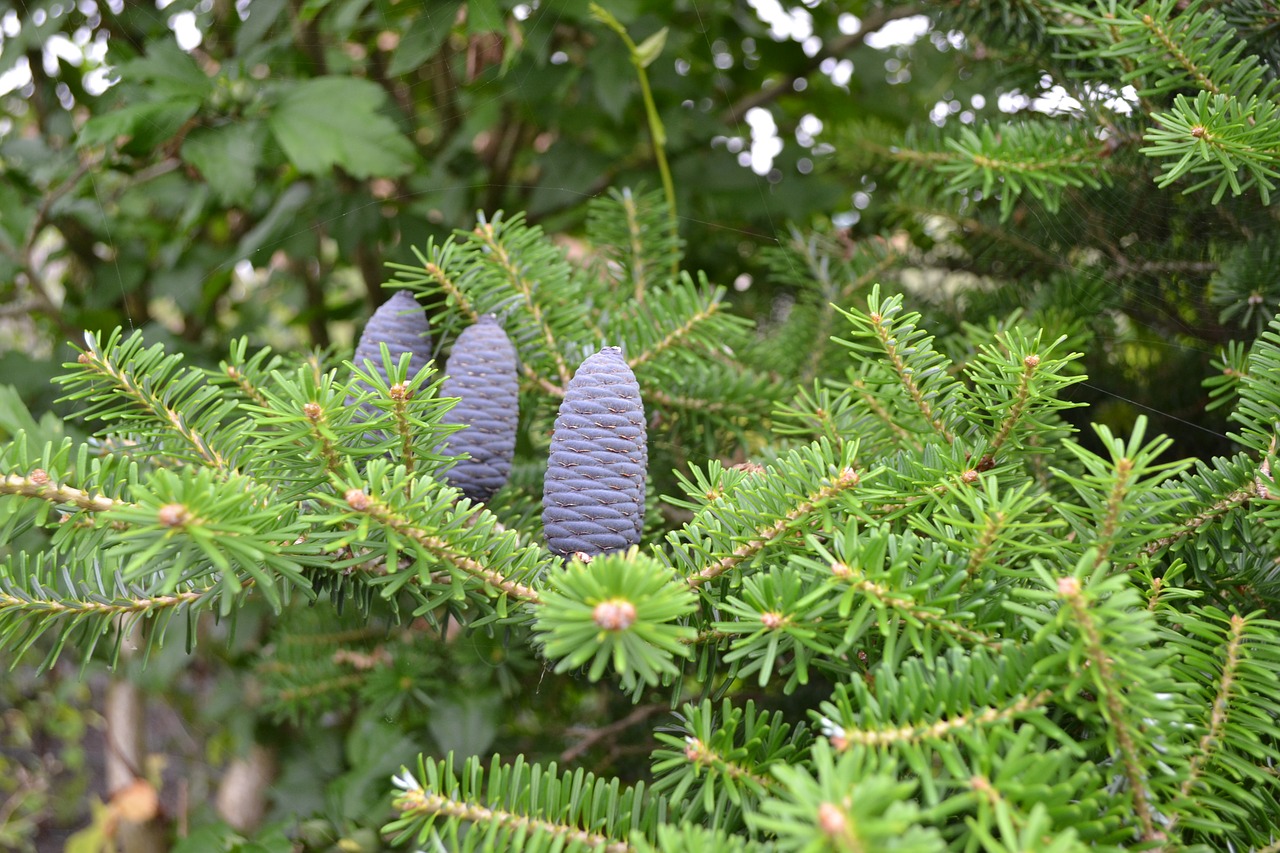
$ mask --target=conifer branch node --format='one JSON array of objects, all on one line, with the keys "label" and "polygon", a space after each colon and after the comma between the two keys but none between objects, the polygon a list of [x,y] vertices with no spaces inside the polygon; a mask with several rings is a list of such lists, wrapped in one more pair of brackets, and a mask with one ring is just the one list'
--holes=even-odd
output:
[{"label": "conifer branch node", "polygon": [[55,504],[71,504],[82,510],[93,512],[104,512],[129,504],[101,495],[93,495],[73,487],[52,483],[49,474],[42,469],[36,468],[28,475],[6,475],[0,483],[0,495],[15,495],[42,499]]}]

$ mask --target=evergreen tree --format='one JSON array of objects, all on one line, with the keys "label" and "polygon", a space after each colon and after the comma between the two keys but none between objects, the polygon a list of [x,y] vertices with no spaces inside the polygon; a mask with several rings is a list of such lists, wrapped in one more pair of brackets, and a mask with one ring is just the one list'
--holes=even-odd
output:
[{"label": "evergreen tree", "polygon": [[[280,726],[313,747],[342,719],[352,771],[313,808],[327,824],[269,824],[254,840],[269,849],[386,844],[424,849],[788,850],[1275,849],[1280,840],[1280,616],[1275,462],[1280,404],[1280,327],[1265,248],[1280,137],[1267,5],[1164,2],[1128,7],[1074,3],[944,4],[937,17],[993,51],[1002,75],[1047,69],[1081,104],[1069,113],[875,139],[885,129],[862,126],[848,164],[884,179],[907,239],[800,234],[771,261],[797,298],[787,318],[754,326],[729,309],[724,288],[684,268],[670,193],[614,192],[593,201],[581,260],[520,215],[494,212],[393,266],[391,285],[426,306],[441,353],[492,314],[518,352],[518,431],[507,484],[480,504],[449,483],[458,405],[437,367],[385,346],[371,359],[276,354],[239,339],[217,369],[192,364],[133,333],[90,333],[58,381],[89,436],[11,409],[0,454],[0,649],[48,668],[71,656],[123,665],[214,645],[254,680],[240,723],[266,739]],[[576,367],[603,348],[640,390],[647,435],[648,486],[619,488],[646,505],[637,546],[582,558],[549,551],[540,525],[543,472]],[[1175,316],[1210,299],[1257,337],[1227,346],[1208,391],[1232,421],[1230,455],[1179,460],[1140,416],[1123,429],[1094,425],[1076,392],[1115,341],[1100,324],[1152,312]],[[643,765],[590,773],[576,761],[590,746],[644,722],[655,730]],[[141,769],[96,825],[104,835],[164,818],[143,795],[156,783]],[[551,714],[576,702],[605,717],[561,756],[544,744]],[[909,288],[912,270],[946,268],[949,258],[980,281],[944,299]],[[213,821],[186,839],[187,849],[248,849],[248,835]],[[1126,236],[1104,226],[1140,191],[1164,200]],[[349,807],[372,784],[392,813],[383,820]],[[1098,96],[1127,83],[1136,91],[1125,116]],[[628,41],[638,70],[653,43]],[[1209,297],[1193,289],[1211,263]],[[511,750],[480,758],[496,740]]]}]

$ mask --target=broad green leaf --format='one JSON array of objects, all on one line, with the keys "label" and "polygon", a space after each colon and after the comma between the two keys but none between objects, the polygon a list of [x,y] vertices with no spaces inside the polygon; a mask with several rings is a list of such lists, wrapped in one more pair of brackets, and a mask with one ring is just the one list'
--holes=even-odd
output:
[{"label": "broad green leaf", "polygon": [[173,137],[198,110],[201,101],[188,96],[169,100],[135,104],[91,118],[81,130],[79,141],[82,146],[89,146],[109,144],[118,139],[125,138],[121,148],[127,153],[139,155],[149,152],[163,142]]},{"label": "broad green leaf", "polygon": [[193,58],[170,40],[149,45],[146,56],[120,64],[116,70],[121,79],[128,82],[146,82],[150,93],[158,100],[185,98],[204,99],[212,89],[212,81],[199,67]]},{"label": "broad green leaf", "polygon": [[459,5],[457,1],[426,5],[413,21],[401,39],[387,68],[387,76],[398,76],[419,67],[436,53],[450,33]]},{"label": "broad green leaf", "polygon": [[238,30],[235,37],[237,53],[242,53],[261,42],[287,5],[287,0],[258,0],[247,7],[248,16]]},{"label": "broad green leaf", "polygon": [[194,129],[185,139],[181,152],[184,160],[197,168],[222,203],[228,205],[247,203],[256,185],[255,174],[261,160],[266,131],[260,122],[250,121],[244,123]]},{"label": "broad green leaf", "polygon": [[377,111],[387,101],[384,91],[373,81],[348,77],[326,76],[291,84],[268,119],[268,125],[290,161],[303,174],[323,175],[336,165],[358,178],[399,176],[411,171],[417,163],[417,152],[410,140],[402,134],[393,121]]},{"label": "broad green leaf", "polygon": [[467,33],[472,34],[479,34],[503,30],[503,15],[497,0],[472,0],[467,5]]}]

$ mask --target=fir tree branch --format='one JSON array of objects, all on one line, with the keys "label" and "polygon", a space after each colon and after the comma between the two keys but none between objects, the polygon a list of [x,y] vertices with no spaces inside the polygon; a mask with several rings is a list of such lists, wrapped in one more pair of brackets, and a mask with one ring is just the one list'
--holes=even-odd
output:
[{"label": "fir tree branch", "polygon": [[1025,411],[1029,396],[1031,381],[1036,370],[1040,363],[1039,355],[1031,354],[1023,358],[1024,369],[1019,377],[1019,381],[1013,404],[992,441],[988,453],[992,458],[1005,443]]},{"label": "fir tree branch", "polygon": [[340,693],[350,688],[359,686],[367,680],[367,676],[359,673],[351,673],[337,676],[319,681],[304,684],[290,688],[281,688],[276,695],[276,700],[281,703],[294,702],[301,700],[312,699],[330,693]]},{"label": "fir tree branch", "polygon": [[424,271],[429,279],[435,283],[446,296],[448,301],[458,309],[467,319],[471,323],[478,321],[480,314],[468,298],[464,291],[457,285],[443,268],[428,259],[415,249]]},{"label": "fir tree branch", "polygon": [[690,735],[685,738],[684,756],[690,763],[712,770],[735,781],[748,781],[766,792],[777,786],[776,779],[753,772],[748,768],[721,755],[699,738]]},{"label": "fir tree branch", "polygon": [[908,366],[898,351],[896,338],[890,336],[889,325],[879,312],[873,312],[867,316],[878,340],[901,384],[906,390],[918,409],[928,422],[948,444],[954,444],[955,437],[933,410],[916,379],[913,371]]},{"label": "fir tree branch", "polygon": [[56,504],[71,504],[82,510],[90,512],[105,512],[129,504],[101,495],[91,495],[73,487],[51,483],[48,473],[38,468],[33,470],[27,475],[6,475],[0,482],[0,495],[13,495],[40,499]]},{"label": "fir tree branch", "polygon": [[1146,13],[1136,19],[1148,32],[1153,43],[1163,47],[1172,64],[1183,69],[1186,73],[1200,88],[1213,94],[1221,94],[1221,90],[1208,75],[1207,71],[1199,66],[1197,62],[1183,50],[1173,36],[1173,30],[1163,27],[1162,22],[1147,12]]},{"label": "fir tree branch", "polygon": [[1099,629],[1090,612],[1078,579],[1071,575],[1058,580],[1058,591],[1070,608],[1085,645],[1085,656],[1097,674],[1094,682],[1101,696],[1100,709],[1115,737],[1120,753],[1120,766],[1132,793],[1134,809],[1141,824],[1143,841],[1162,842],[1166,840],[1165,834],[1156,828],[1153,807],[1142,756],[1139,752],[1118,692],[1122,684],[1113,671],[1111,655],[1105,646]]},{"label": "fir tree branch", "polygon": [[[107,616],[120,616],[132,614],[150,614],[161,610],[194,604],[222,591],[221,584],[194,590],[151,597],[126,598],[113,601],[74,600],[27,597],[18,597],[0,591],[0,616],[7,612],[23,612],[52,617],[67,617],[78,618],[86,615]],[[252,586],[252,578],[241,582],[246,586]]]},{"label": "fir tree branch", "polygon": [[995,648],[1001,646],[998,640],[971,629],[958,622],[950,620],[935,612],[917,607],[915,601],[908,596],[896,595],[890,587],[867,578],[862,570],[843,563],[835,563],[831,569],[834,576],[849,583],[853,588],[879,603],[902,614],[909,619],[919,621],[963,642]]},{"label": "fir tree branch", "polygon": [[696,588],[745,562],[770,544],[779,540],[794,529],[796,524],[841,494],[859,485],[860,477],[853,468],[844,468],[833,480],[802,500],[776,522],[758,529],[753,536],[739,546],[731,553],[717,560],[696,573],[685,578],[686,583]]},{"label": "fir tree branch", "polygon": [[888,410],[868,388],[864,380],[855,378],[850,383],[853,388],[857,390],[859,398],[867,405],[869,410],[893,432],[901,442],[918,450],[922,449],[922,445],[916,440],[914,435],[896,422]]},{"label": "fir tree branch", "polygon": [[1094,563],[1095,567],[1100,566],[1106,561],[1114,544],[1129,487],[1129,480],[1133,470],[1133,461],[1126,457],[1116,460],[1115,480],[1106,504],[1106,510],[1099,530],[1097,554]]},{"label": "fir tree branch", "polygon": [[225,374],[245,397],[256,405],[265,408],[270,408],[269,402],[258,387],[254,385],[237,365],[226,365]]},{"label": "fir tree branch", "polygon": [[630,245],[630,261],[631,273],[634,289],[634,298],[637,303],[643,303],[647,286],[647,271],[644,262],[644,237],[639,217],[639,209],[633,194],[626,191],[621,198],[621,207],[624,213]]},{"label": "fir tree branch", "polygon": [[530,604],[542,604],[538,591],[528,586],[504,577],[497,572],[486,567],[472,556],[460,552],[448,541],[416,526],[411,521],[395,512],[391,507],[358,489],[351,489],[345,495],[346,503],[352,510],[366,515],[418,544],[422,549],[444,563],[517,599]]},{"label": "fir tree branch", "polygon": [[1003,529],[1006,516],[1002,511],[997,510],[985,516],[985,523],[982,532],[978,538],[976,546],[972,552],[966,566],[966,576],[971,579],[976,577],[981,566],[996,544]]},{"label": "fir tree branch", "polygon": [[[319,403],[312,401],[303,405],[303,412],[310,426],[309,430],[312,438],[319,447],[324,464],[324,471],[329,474],[337,473],[342,465],[342,459],[326,428],[326,419],[324,409]],[[298,444],[303,445],[299,439]]]},{"label": "fir tree branch", "polygon": [[[1233,699],[1232,691],[1241,661],[1241,648],[1247,623],[1246,619],[1238,614],[1232,614],[1230,621],[1230,632],[1227,641],[1217,693],[1212,704],[1209,725],[1192,757],[1180,791],[1183,797],[1189,797],[1204,768],[1214,757],[1222,742],[1222,735],[1227,723]],[[1176,812],[1170,820],[1177,820]],[[1172,832],[1172,821],[1168,830]]]},{"label": "fir tree branch", "polygon": [[493,224],[488,222],[480,222],[473,232],[490,252],[494,261],[506,276],[509,283],[523,298],[534,320],[541,329],[548,352],[555,362],[561,381],[561,386],[567,388],[573,373],[566,362],[553,332],[540,305],[533,297],[534,284],[521,271],[496,233]]},{"label": "fir tree branch", "polygon": [[77,359],[78,363],[84,367],[86,373],[98,375],[106,379],[121,393],[132,401],[138,409],[164,422],[193,449],[202,460],[212,467],[225,471],[230,469],[229,463],[188,421],[182,412],[169,406],[146,385],[140,382],[132,375],[105,358],[91,335],[86,335],[90,347],[81,352]]},{"label": "fir tree branch", "polygon": [[406,402],[409,397],[409,391],[403,383],[394,383],[389,390],[389,394],[393,401],[393,415],[395,419],[398,434],[401,439],[401,462],[405,467],[407,473],[412,474],[414,470],[415,461],[413,449],[413,426],[408,416]]},{"label": "fir tree branch", "polygon": [[1172,534],[1152,541],[1142,549],[1145,554],[1152,555],[1194,534],[1202,527],[1227,515],[1237,509],[1247,506],[1253,499],[1269,499],[1267,491],[1260,481],[1255,481],[1249,485],[1231,492],[1204,511],[1183,522],[1180,528]]},{"label": "fir tree branch", "polygon": [[1017,717],[1045,706],[1054,695],[1048,689],[1029,696],[1024,696],[1004,706],[985,706],[964,714],[931,722],[877,729],[852,729],[825,718],[822,722],[823,729],[834,748],[841,752],[853,746],[879,747],[917,744],[924,741],[946,739],[955,732],[1008,723]]},{"label": "fir tree branch", "polygon": [[645,386],[642,392],[642,396],[646,401],[655,403],[660,407],[673,410],[687,410],[717,413],[726,411],[729,407],[725,403],[718,401],[710,401],[668,392],[657,387]]},{"label": "fir tree branch", "polygon": [[518,832],[524,830],[547,834],[563,840],[565,844],[582,844],[605,853],[631,853],[635,849],[625,842],[616,841],[605,835],[501,809],[492,809],[478,804],[457,801],[413,786],[396,795],[392,804],[402,818],[432,818],[439,816],[465,821],[484,827],[498,826]]},{"label": "fir tree branch", "polygon": [[715,316],[718,312],[722,304],[717,298],[708,302],[705,307],[692,315],[682,324],[646,350],[628,359],[628,365],[634,369],[642,365],[682,342],[693,330],[697,326]]}]

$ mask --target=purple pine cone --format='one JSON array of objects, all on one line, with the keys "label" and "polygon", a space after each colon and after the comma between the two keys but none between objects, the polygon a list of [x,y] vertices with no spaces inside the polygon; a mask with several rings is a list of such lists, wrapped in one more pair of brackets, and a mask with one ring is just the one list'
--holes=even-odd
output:
[{"label": "purple pine cone", "polygon": [[465,429],[451,435],[442,452],[449,457],[468,453],[471,458],[459,461],[444,476],[473,501],[486,501],[506,483],[514,453],[518,416],[518,384],[516,351],[494,315],[485,315],[458,337],[446,368],[447,377],[441,386],[440,397],[460,397],[460,402],[443,418],[444,422],[465,425]]},{"label": "purple pine cone", "polygon": [[410,379],[431,360],[431,343],[427,319],[424,311],[410,292],[402,290],[397,292],[375,311],[360,336],[353,359],[355,365],[364,369],[366,360],[371,361],[375,372],[387,379],[380,352],[380,343],[386,343],[393,363],[397,363],[402,353],[412,352],[409,374]]},{"label": "purple pine cone", "polygon": [[639,541],[644,519],[647,464],[647,448],[645,418],[638,384],[619,347],[606,347],[584,361],[572,379],[556,420],[544,484],[543,522],[548,548],[563,557],[578,553],[590,556],[621,550]]}]

